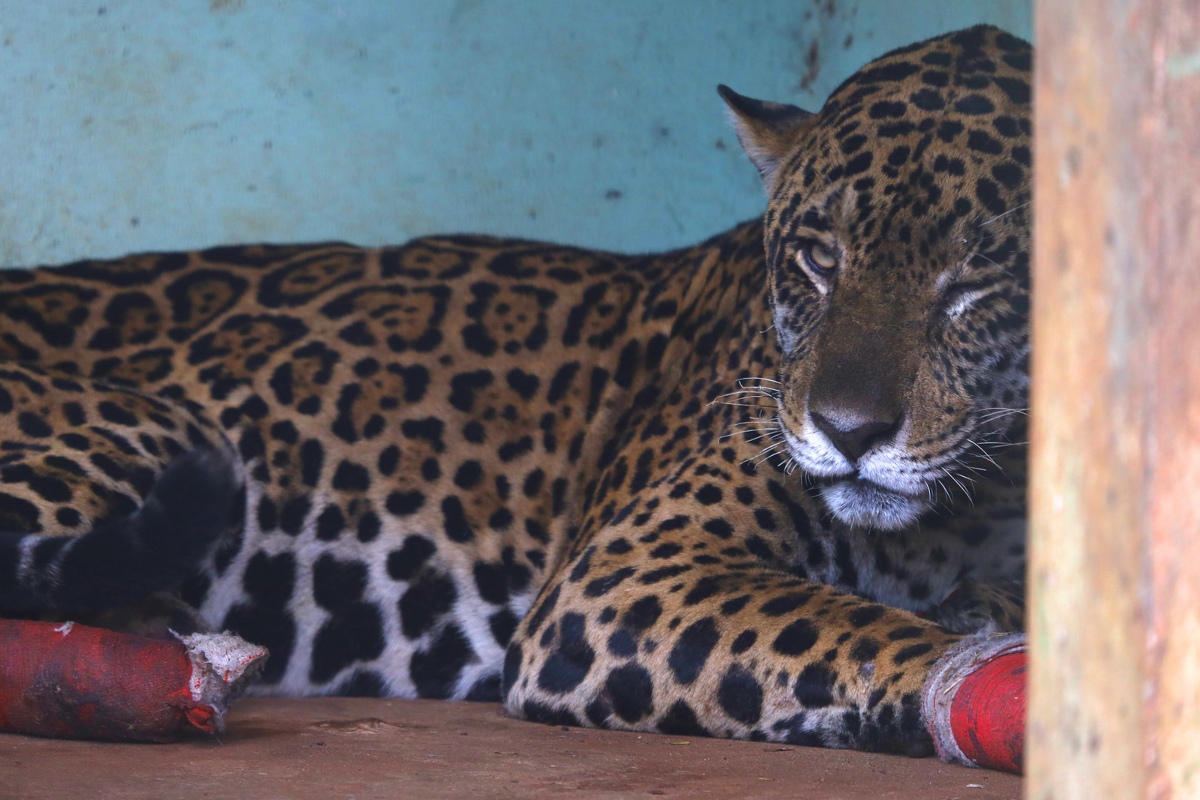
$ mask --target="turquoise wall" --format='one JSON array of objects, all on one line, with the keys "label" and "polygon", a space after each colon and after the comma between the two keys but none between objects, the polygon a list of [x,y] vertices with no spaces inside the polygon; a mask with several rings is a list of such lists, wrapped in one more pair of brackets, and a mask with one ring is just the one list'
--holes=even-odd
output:
[{"label": "turquoise wall", "polygon": [[490,232],[630,251],[660,249],[696,241],[760,212],[764,200],[754,171],[739,151],[713,87],[721,81],[744,93],[815,107],[840,80],[874,55],[928,35],[987,20],[1028,38],[1031,32],[1030,0],[763,0],[737,3],[730,0],[457,0],[0,0],[0,265],[29,265],[148,249],[177,249],[246,241],[305,241],[335,238],[376,245],[435,231]]}]

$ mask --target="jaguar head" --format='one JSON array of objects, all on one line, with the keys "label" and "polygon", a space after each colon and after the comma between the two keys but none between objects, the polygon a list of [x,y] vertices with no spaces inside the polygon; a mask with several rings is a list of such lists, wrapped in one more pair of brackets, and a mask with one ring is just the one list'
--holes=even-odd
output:
[{"label": "jaguar head", "polygon": [[884,530],[904,529],[972,479],[1027,403],[1030,217],[1030,46],[1009,34],[982,25],[890,53],[867,65],[835,90],[819,113],[752,99],[721,86],[741,142],[761,174],[770,199],[764,225],[770,301],[781,354],[779,424],[790,458],[817,483],[828,510],[846,525]]}]

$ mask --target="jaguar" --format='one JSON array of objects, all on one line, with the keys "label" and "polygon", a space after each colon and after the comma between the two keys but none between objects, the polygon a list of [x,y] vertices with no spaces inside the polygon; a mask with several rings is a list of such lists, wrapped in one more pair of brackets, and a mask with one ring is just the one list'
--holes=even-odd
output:
[{"label": "jaguar", "polygon": [[1023,626],[1030,221],[1030,45],[996,28],[978,26],[889,52],[848,78],[816,113],[719,89],[768,197],[765,214],[694,246],[652,255],[625,255],[473,235],[434,236],[373,250],[342,244],[228,246],[0,272],[0,613],[9,618],[73,619],[140,630],[231,630],[271,651],[257,695],[354,695],[502,701],[512,715],[548,723],[926,754],[932,745],[919,697],[930,672],[966,640]]}]

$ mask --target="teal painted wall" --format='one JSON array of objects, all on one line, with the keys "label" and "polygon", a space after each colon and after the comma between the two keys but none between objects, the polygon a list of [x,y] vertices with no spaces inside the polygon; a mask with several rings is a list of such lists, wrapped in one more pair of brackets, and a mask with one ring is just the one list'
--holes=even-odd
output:
[{"label": "teal painted wall", "polygon": [[1030,0],[606,0],[457,0],[0,0],[0,264],[11,266],[246,241],[307,241],[332,238],[377,245],[435,231],[485,231],[635,252],[691,243],[760,212],[764,200],[755,174],[736,145],[713,87],[721,81],[744,93],[816,107],[831,88],[870,57],[928,35],[987,20],[1028,38],[1031,31]]}]

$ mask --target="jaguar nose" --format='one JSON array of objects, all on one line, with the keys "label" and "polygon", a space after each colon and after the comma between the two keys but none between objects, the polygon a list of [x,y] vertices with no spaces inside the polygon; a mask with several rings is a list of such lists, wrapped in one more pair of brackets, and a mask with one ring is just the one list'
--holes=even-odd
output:
[{"label": "jaguar nose", "polygon": [[809,412],[814,424],[845,457],[853,464],[857,464],[860,458],[871,449],[892,439],[899,428],[900,422],[899,414],[891,418],[876,418],[880,415],[863,415],[843,410],[837,412],[813,410]]}]

